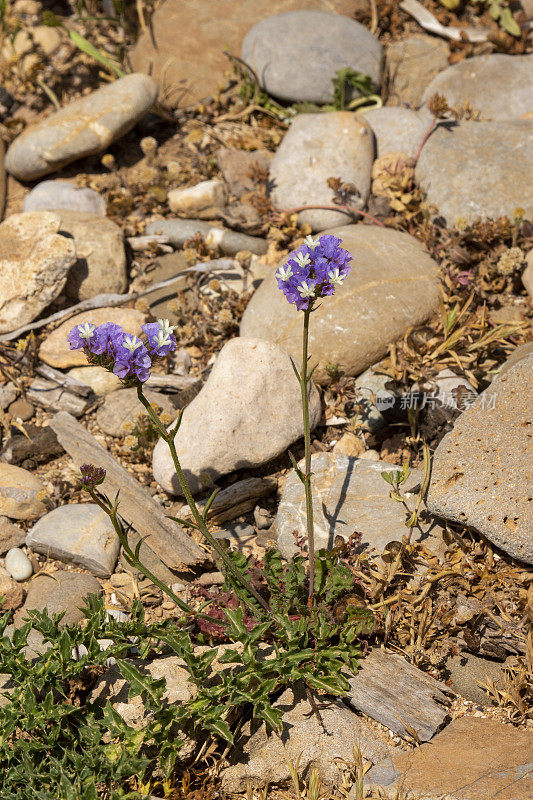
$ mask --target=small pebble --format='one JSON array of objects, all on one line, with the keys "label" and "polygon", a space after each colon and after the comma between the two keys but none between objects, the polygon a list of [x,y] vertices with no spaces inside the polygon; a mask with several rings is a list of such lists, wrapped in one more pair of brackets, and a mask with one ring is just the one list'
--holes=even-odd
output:
[{"label": "small pebble", "polygon": [[35,415],[35,408],[24,398],[20,398],[9,405],[8,412],[16,419],[20,419],[23,421],[28,421]]},{"label": "small pebble", "polygon": [[254,510],[254,518],[256,526],[260,530],[265,530],[269,528],[272,522],[271,515],[267,510],[260,507],[256,506]]},{"label": "small pebble", "polygon": [[21,581],[27,580],[33,573],[32,563],[26,554],[18,548],[12,548],[7,553],[5,557],[5,568],[14,580]]},{"label": "small pebble", "polygon": [[224,575],[220,572],[214,572],[210,573],[206,573],[202,574],[198,580],[199,585],[203,586],[220,585],[224,584]]},{"label": "small pebble", "polygon": [[186,586],[185,584],[180,582],[175,582],[177,583],[172,584],[170,588],[174,594],[178,594],[180,592],[185,591],[187,587]]}]

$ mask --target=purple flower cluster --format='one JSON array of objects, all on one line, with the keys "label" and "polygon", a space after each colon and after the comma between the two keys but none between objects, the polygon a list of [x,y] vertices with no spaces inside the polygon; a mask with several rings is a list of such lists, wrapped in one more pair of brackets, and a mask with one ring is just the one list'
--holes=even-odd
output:
[{"label": "purple flower cluster", "polygon": [[147,323],[141,327],[146,337],[146,342],[134,335],[127,334],[119,324],[107,323],[97,326],[88,322],[76,326],[69,332],[68,339],[71,350],[83,348],[90,363],[99,365],[109,370],[122,379],[144,382],[149,378],[149,370],[154,360],[176,350],[177,344],[173,333],[174,329],[167,320],[159,320],[154,323]]},{"label": "purple flower cluster", "polygon": [[304,242],[276,272],[277,285],[283,292],[289,303],[295,304],[298,310],[307,310],[317,298],[334,294],[336,287],[342,285],[350,270],[349,262],[353,259],[351,254],[340,246],[341,240],[329,233],[315,238],[308,236]]}]

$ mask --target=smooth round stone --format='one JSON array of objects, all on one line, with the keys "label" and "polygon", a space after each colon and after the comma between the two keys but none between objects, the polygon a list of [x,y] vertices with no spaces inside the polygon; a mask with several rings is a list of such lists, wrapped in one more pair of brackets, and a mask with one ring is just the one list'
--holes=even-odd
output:
[{"label": "smooth round stone", "polygon": [[423,105],[427,106],[432,96],[436,93],[444,96],[450,106],[460,107],[467,102],[479,113],[482,120],[507,120],[523,117],[529,112],[533,112],[533,93],[531,89],[533,80],[533,55],[517,55],[491,54],[466,59],[449,67],[434,78],[427,87],[422,98]]},{"label": "smooth round stone", "polygon": [[106,203],[104,199],[98,192],[86,187],[80,188],[69,182],[56,180],[49,180],[38,183],[24,200],[23,210],[27,212],[31,211],[65,209],[72,211],[82,212],[104,216],[106,212]]},{"label": "smooth round stone", "polygon": [[376,38],[361,24],[347,17],[322,11],[293,11],[272,16],[262,20],[253,26],[247,34],[242,44],[242,57],[256,72],[262,88],[270,94],[285,101],[300,102],[329,103],[333,101],[333,81],[337,71],[349,67],[370,77],[374,85],[379,85],[382,48]]},{"label": "smooth round stone", "polygon": [[5,569],[15,581],[23,581],[28,579],[33,573],[33,569],[31,561],[27,555],[23,551],[18,548],[12,548],[7,553],[5,557]]},{"label": "smooth round stone", "polygon": [[[303,435],[300,387],[295,379],[290,357],[281,347],[259,339],[233,338],[226,343],[218,355],[208,379],[199,393],[185,409],[175,441],[180,457],[181,467],[194,494],[217,478],[234,470],[258,466],[276,457]],[[155,480],[169,493],[180,495],[182,491],[167,444],[161,438],[153,450],[153,472]],[[317,425],[321,414],[320,398],[317,389],[311,384],[309,409],[311,430]]]},{"label": "smooth round stone", "polygon": [[163,89],[170,86],[179,87],[179,91],[169,92],[168,101],[173,106],[189,106],[219,91],[222,76],[228,69],[228,61],[224,51],[238,54],[245,36],[254,25],[264,18],[278,13],[303,9],[321,10],[353,17],[356,10],[360,9],[362,0],[166,0],[157,6],[151,18],[149,30],[142,34],[129,54],[134,70],[152,75]]},{"label": "smooth round stone", "polygon": [[417,183],[426,191],[428,203],[435,206],[451,227],[458,218],[472,224],[477,218],[497,218],[504,215],[512,220],[516,208],[523,208],[525,219],[530,219],[533,212],[533,196],[531,190],[533,179],[533,120],[510,119],[509,121],[487,122],[465,121],[453,126],[439,125],[423,147],[415,172]]},{"label": "smooth round stone", "polygon": [[[342,286],[337,288],[334,296],[324,298],[312,317],[309,342],[310,367],[315,366],[314,380],[325,384],[331,380],[329,365],[336,365],[344,375],[358,375],[385,355],[389,345],[405,334],[409,327],[421,324],[437,310],[439,301],[437,266],[421,243],[407,233],[371,225],[354,224],[325,231],[342,239],[342,245],[353,257],[351,264],[352,272]],[[279,289],[272,270],[252,297],[241,320],[240,336],[255,337],[275,342],[297,359],[301,352],[301,334],[302,316]]]},{"label": "smooth round stone", "polygon": [[36,125],[31,125],[15,139],[8,149],[5,163],[7,171],[20,180],[33,180],[56,171],[78,159],[104,151],[113,142],[129,131],[147,112],[157,98],[157,85],[149,75],[131,74],[104,86],[87,96],[77,99]]},{"label": "smooth round stone", "polygon": [[100,507],[93,503],[73,503],[54,509],[39,520],[28,533],[26,543],[33,551],[55,558],[80,565],[98,576],[110,576],[115,566],[120,546],[120,542],[109,517]]},{"label": "smooth round stone", "polygon": [[[352,112],[334,112],[330,113],[300,114],[292,122],[273,159],[270,170],[270,179],[274,187],[271,196],[273,206],[280,211],[303,206],[333,206],[335,192],[328,184],[328,179],[338,177],[345,183],[355,185],[357,192],[349,201],[356,208],[363,208],[369,195],[371,171],[374,157],[374,136],[367,122],[359,120]],[[314,231],[322,231],[329,227],[347,223],[351,218],[341,211],[314,208],[301,211],[298,216],[299,223],[308,223]]]},{"label": "smooth round stone", "polygon": [[46,513],[46,507],[40,498],[46,494],[44,485],[37,476],[25,469],[6,463],[0,463],[0,514],[7,516],[12,519],[23,520],[30,520],[37,519]]}]

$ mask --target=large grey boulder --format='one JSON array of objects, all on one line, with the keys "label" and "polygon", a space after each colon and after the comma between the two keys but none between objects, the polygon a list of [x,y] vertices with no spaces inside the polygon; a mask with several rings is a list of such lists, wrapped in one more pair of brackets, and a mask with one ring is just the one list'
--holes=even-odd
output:
[{"label": "large grey boulder", "polygon": [[510,55],[494,53],[466,59],[449,67],[436,76],[424,91],[422,103],[427,106],[432,96],[437,93],[445,97],[449,105],[460,108],[467,102],[480,114],[480,119],[506,121],[522,117],[533,110],[533,99],[531,89],[533,78],[533,55]]},{"label": "large grey boulder", "polygon": [[333,99],[333,80],[336,76],[336,72],[347,67],[370,77],[375,86],[379,86],[380,78],[382,48],[378,41],[363,25],[347,17],[322,11],[299,10],[270,16],[256,23],[245,36],[242,47],[242,58],[255,70],[261,86],[266,92],[287,102],[331,103]]},{"label": "large grey boulder", "polygon": [[477,218],[496,218],[503,215],[513,220],[515,209],[522,208],[526,219],[533,215],[533,196],[530,189],[533,179],[533,119],[515,120],[487,122],[468,121],[457,124],[441,123],[429,138],[422,150],[415,172],[417,181],[427,194],[427,201],[436,206],[438,213],[444,217],[451,228],[458,218],[472,224]]}]

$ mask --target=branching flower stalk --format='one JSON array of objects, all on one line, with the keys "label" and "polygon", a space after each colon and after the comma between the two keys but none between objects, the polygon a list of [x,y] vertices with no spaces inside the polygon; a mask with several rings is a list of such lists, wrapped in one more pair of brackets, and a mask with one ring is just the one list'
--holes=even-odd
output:
[{"label": "branching flower stalk", "polygon": [[[177,346],[172,327],[166,319],[142,325],[145,341],[134,335],[128,334],[116,323],[107,323],[97,326],[88,322],[76,326],[69,332],[68,339],[71,349],[83,349],[89,362],[101,366],[121,378],[124,386],[136,388],[138,397],[163,440],[168,444],[177,476],[194,519],[194,523],[176,519],[181,524],[199,531],[221,559],[225,568],[246,591],[238,594],[255,617],[258,610],[250,595],[268,614],[270,610],[265,600],[251,584],[247,577],[232,560],[224,548],[211,534],[207,525],[207,514],[216,494],[212,495],[201,514],[194,500],[181,467],[175,445],[175,438],[180,426],[182,415],[181,411],[175,426],[168,431],[143,393],[143,383],[148,379],[153,361],[175,351]],[[106,505],[97,494],[93,475],[84,483],[99,506],[108,513],[123,546],[127,558],[168,595],[185,613],[195,613],[178,598],[142,564],[139,557],[140,543],[134,552],[128,545],[127,536],[122,530],[117,513],[117,497],[114,505]]]},{"label": "branching flower stalk", "polygon": [[124,556],[129,564],[138,569],[150,580],[162,590],[180,609],[190,616],[196,616],[219,623],[216,619],[204,614],[196,612],[172,591],[164,582],[159,580],[140,560],[139,555],[142,539],[138,544],[134,552],[130,546],[127,533],[123,529],[118,516],[118,503],[119,495],[118,491],[112,504],[107,497],[97,492],[97,487],[103,483],[106,473],[104,469],[90,464],[81,465],[82,482],[83,486],[93,501],[97,505],[109,516],[124,551]]},{"label": "branching flower stalk", "polygon": [[[143,393],[142,385],[137,385],[137,391],[138,399],[143,405],[162,438],[168,445],[179,482],[196,524],[193,527],[200,532],[219,556],[228,570],[258,602],[266,612],[270,611],[268,604],[254,588],[243,573],[234,563],[228,555],[226,551],[212,535],[207,527],[207,514],[217,492],[212,494],[201,515],[189,487],[180,463],[175,444],[175,438],[180,426],[183,412],[181,411],[174,427],[168,432],[155,411]],[[191,523],[175,518],[180,523],[190,527]],[[255,614],[257,609],[251,604],[250,609]]]},{"label": "branching flower stalk", "polygon": [[332,235],[326,234],[316,238],[308,236],[303,243],[276,272],[276,279],[288,302],[295,305],[297,309],[304,310],[302,354],[302,367],[300,372],[293,361],[293,368],[301,388],[305,457],[305,471],[301,471],[291,454],[291,459],[296,472],[304,486],[306,502],[306,521],[308,545],[309,571],[308,607],[313,606],[315,575],[315,552],[313,511],[311,477],[311,453],[309,407],[309,396],[313,371],[308,371],[309,359],[308,348],[310,315],[316,308],[314,304],[318,298],[333,295],[337,287],[341,286],[350,271],[351,254],[340,246],[341,240]]}]

